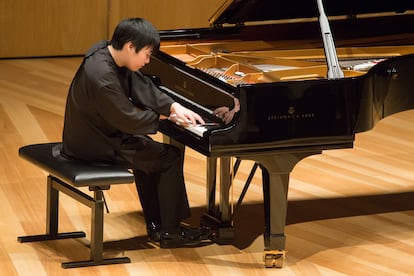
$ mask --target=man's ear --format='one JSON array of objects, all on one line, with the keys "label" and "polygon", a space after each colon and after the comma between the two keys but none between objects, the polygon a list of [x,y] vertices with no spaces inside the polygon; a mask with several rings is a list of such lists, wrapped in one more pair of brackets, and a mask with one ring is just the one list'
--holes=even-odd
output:
[{"label": "man's ear", "polygon": [[133,50],[135,51],[134,47],[135,48],[134,44],[130,41],[128,43],[127,41],[124,45],[124,49],[127,49],[129,52],[129,50]]},{"label": "man's ear", "polygon": [[128,47],[130,48],[134,48],[135,47],[133,43],[132,42],[128,42]]}]

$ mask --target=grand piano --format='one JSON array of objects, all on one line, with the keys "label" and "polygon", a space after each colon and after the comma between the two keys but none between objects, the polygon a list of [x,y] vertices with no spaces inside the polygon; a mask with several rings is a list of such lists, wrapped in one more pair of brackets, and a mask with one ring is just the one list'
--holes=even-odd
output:
[{"label": "grand piano", "polygon": [[[234,209],[229,201],[230,188],[238,160],[252,160],[262,171],[265,225],[264,236],[264,261],[266,267],[282,267],[285,256],[285,230],[289,174],[297,163],[304,158],[332,149],[352,148],[356,133],[371,130],[380,119],[398,112],[414,108],[414,80],[412,71],[414,67],[414,0],[351,0],[347,1],[293,0],[286,1],[266,0],[227,0],[211,18],[209,28],[160,31],[161,48],[142,71],[157,82],[159,88],[182,104],[201,114],[208,124],[201,126],[184,127],[167,120],[160,121],[160,131],[164,134],[165,140],[183,148],[190,147],[207,157],[206,187],[206,212],[201,221],[217,228],[217,238],[231,238],[232,234]],[[220,198],[217,205],[215,196],[218,186]]]}]

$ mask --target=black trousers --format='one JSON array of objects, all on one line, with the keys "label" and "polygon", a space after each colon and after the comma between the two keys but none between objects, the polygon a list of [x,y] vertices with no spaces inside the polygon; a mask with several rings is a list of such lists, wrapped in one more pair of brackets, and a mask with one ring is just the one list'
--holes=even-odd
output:
[{"label": "black trousers", "polygon": [[153,222],[161,227],[162,231],[174,231],[184,219],[190,217],[190,211],[184,179],[183,170],[184,153],[176,147],[171,145],[157,142],[146,136],[132,137],[123,142],[120,154],[129,162],[133,170],[135,177],[135,182],[143,211],[147,225]]}]

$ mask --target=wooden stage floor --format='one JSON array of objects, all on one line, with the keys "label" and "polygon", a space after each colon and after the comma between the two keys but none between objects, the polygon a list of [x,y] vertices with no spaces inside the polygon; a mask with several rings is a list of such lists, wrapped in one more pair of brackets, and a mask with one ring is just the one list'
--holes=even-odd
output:
[{"label": "wooden stage floor", "polygon": [[[61,140],[65,99],[70,82],[80,62],[80,58],[33,59],[0,60],[0,275],[224,275],[414,275],[414,111],[407,111],[385,118],[372,130],[357,135],[353,149],[334,150],[302,160],[294,169],[291,175],[286,233],[287,237],[287,258],[283,269],[265,269],[263,261],[263,231],[262,190],[259,172],[255,176],[244,201],[235,217],[235,239],[226,245],[211,244],[196,248],[162,249],[147,242],[143,218],[134,185],[115,185],[105,194],[111,213],[105,215],[104,243],[105,257],[130,256],[132,263],[62,270],[61,262],[89,259],[90,210],[65,195],[61,196],[60,231],[84,230],[87,234],[87,238],[22,244],[17,242],[17,236],[45,233],[46,174],[17,156],[18,148],[27,144]],[[197,224],[205,208],[205,157],[191,150],[186,150],[185,174],[192,214],[190,223]],[[244,161],[233,187],[234,202],[238,198],[251,165]],[[161,135],[155,135],[155,139],[161,139]]]}]

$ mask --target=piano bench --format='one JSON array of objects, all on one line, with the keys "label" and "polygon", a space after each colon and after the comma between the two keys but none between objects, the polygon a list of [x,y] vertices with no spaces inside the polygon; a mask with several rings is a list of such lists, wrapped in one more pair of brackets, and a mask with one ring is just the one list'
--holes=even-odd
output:
[{"label": "piano bench", "polygon": [[[66,158],[61,155],[62,142],[52,143],[36,144],[24,146],[19,149],[19,156],[37,166],[48,173],[47,182],[46,232],[44,235],[24,236],[18,237],[19,242],[27,242],[53,240],[60,239],[86,237],[85,232],[81,231],[74,232],[58,233],[58,220],[59,192],[62,192],[81,203],[91,208],[91,230],[90,253],[90,260],[82,261],[66,262],[62,263],[62,268],[68,268],[92,266],[107,264],[129,263],[130,259],[126,257],[103,259],[103,224],[104,206],[105,202],[103,194],[103,190],[108,190],[112,184],[132,183],[134,180],[134,175],[125,167],[101,164],[89,164],[79,161]],[[80,190],[81,187],[88,187],[91,192],[93,190],[93,198]]]}]

